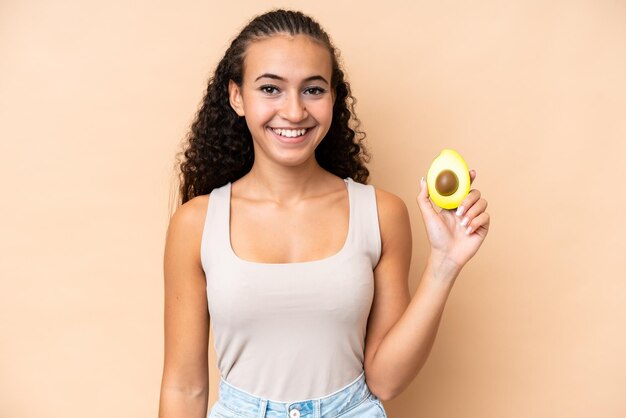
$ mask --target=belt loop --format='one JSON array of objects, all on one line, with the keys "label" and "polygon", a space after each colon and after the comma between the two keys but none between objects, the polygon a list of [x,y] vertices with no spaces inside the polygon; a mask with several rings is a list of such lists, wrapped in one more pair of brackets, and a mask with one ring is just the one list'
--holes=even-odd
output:
[{"label": "belt loop", "polygon": [[314,403],[314,418],[321,418],[321,400],[319,399],[313,401]]},{"label": "belt loop", "polygon": [[258,418],[264,418],[266,414],[267,404],[268,401],[265,399],[261,399],[260,401]]}]

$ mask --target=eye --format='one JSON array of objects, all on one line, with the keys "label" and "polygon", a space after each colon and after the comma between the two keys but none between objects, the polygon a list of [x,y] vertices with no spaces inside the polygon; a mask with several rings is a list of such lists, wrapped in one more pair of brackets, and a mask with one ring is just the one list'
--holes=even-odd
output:
[{"label": "eye", "polygon": [[277,87],[273,85],[264,85],[260,87],[259,90],[266,94],[271,95],[278,93],[279,91]]},{"label": "eye", "polygon": [[304,90],[305,95],[306,94],[313,95],[320,95],[326,92],[326,90],[320,87],[310,87]]}]

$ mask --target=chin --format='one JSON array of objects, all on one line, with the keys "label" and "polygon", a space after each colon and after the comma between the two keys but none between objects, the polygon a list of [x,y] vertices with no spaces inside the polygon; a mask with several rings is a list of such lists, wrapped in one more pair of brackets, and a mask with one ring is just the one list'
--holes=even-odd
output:
[{"label": "chin", "polygon": [[307,164],[316,159],[314,154],[306,154],[308,155],[276,156],[273,159],[274,161],[282,165],[290,167],[295,167]]}]

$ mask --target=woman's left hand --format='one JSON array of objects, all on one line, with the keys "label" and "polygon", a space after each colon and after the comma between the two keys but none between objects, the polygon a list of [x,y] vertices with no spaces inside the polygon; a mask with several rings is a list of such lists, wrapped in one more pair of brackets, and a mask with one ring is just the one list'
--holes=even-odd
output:
[{"label": "woman's left hand", "polygon": [[[417,202],[423,218],[431,248],[431,257],[439,257],[455,263],[460,269],[473,257],[480,247],[488,233],[490,221],[489,213],[485,212],[488,202],[481,196],[480,190],[472,189],[459,206],[460,211],[442,209],[438,214],[435,210],[433,204],[430,200],[425,181],[421,181]],[[476,170],[470,170],[470,184],[475,180]]]}]

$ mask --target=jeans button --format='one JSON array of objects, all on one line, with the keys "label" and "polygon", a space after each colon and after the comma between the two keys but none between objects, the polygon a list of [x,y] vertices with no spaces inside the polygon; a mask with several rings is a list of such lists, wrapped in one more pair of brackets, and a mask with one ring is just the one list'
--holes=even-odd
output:
[{"label": "jeans button", "polygon": [[292,409],[289,414],[290,418],[300,418],[301,415],[299,410],[295,409]]}]

